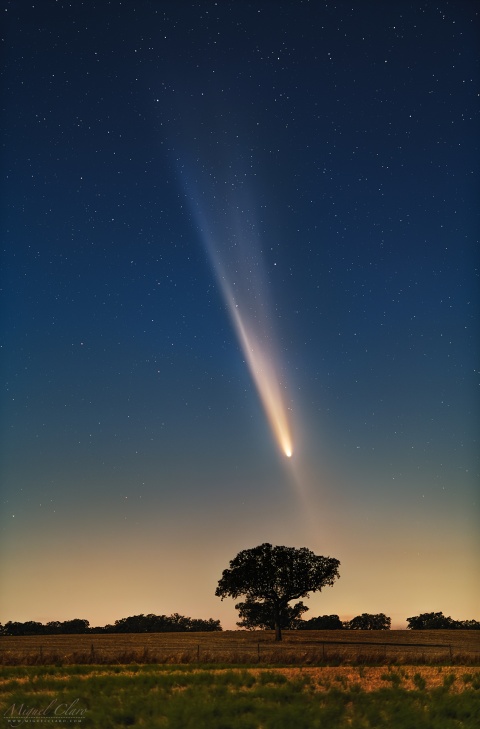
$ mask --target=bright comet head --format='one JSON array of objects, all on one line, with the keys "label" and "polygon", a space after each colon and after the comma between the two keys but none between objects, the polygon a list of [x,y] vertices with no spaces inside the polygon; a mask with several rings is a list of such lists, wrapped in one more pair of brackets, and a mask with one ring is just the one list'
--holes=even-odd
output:
[{"label": "bright comet head", "polygon": [[224,277],[222,278],[222,287],[235,329],[256,387],[272,430],[281,449],[288,458],[292,456],[292,442],[290,428],[287,415],[287,409],[283,396],[274,356],[266,350],[265,346],[253,323],[248,324],[242,317],[233,295]]},{"label": "bright comet head", "polygon": [[[227,217],[226,227],[213,224],[213,231],[199,200],[193,210],[199,222],[214,271],[248,367],[279,449],[287,458],[291,458],[293,450],[291,430],[285,398],[285,387],[280,376],[279,360],[272,342],[273,336],[265,285],[261,270],[259,253],[250,241],[254,227],[237,199],[227,201],[226,208],[232,215],[232,221]],[[225,242],[220,252],[216,243],[217,239]],[[235,270],[235,278],[228,275],[228,270]],[[217,200],[213,193],[212,202]],[[241,210],[242,214],[233,212]]]}]

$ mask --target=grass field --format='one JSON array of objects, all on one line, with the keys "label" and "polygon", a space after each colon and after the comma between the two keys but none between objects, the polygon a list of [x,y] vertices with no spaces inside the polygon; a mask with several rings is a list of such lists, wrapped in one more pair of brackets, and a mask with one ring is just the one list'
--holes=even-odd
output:
[{"label": "grass field", "polygon": [[91,727],[105,729],[129,726],[150,729],[374,729],[477,729],[480,723],[480,633],[476,631],[287,631],[281,644],[276,644],[272,632],[235,631],[214,633],[98,634],[64,636],[0,637],[0,720],[5,727],[43,725]]},{"label": "grass field", "polygon": [[368,667],[364,666],[209,669],[198,666],[115,665],[105,666],[27,666],[3,667],[0,679],[0,720],[6,726],[48,725],[106,729],[128,726],[152,729],[323,729],[477,729],[480,723],[480,668],[425,666]]},{"label": "grass field", "polygon": [[263,664],[295,664],[304,665],[357,663],[386,665],[390,663],[445,663],[461,665],[480,663],[480,631],[434,630],[430,631],[285,631],[283,641],[275,644],[273,632],[232,631],[203,633],[96,634],[47,636],[0,637],[0,664],[7,665],[134,663],[180,663]]}]

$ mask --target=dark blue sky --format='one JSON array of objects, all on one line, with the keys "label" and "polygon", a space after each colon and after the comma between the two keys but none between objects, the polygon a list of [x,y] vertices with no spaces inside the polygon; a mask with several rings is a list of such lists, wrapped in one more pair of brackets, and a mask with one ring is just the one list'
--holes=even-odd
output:
[{"label": "dark blue sky", "polygon": [[[342,560],[340,584],[310,602],[310,614],[385,612],[401,627],[410,614],[440,609],[457,619],[480,618],[474,573],[478,566],[478,10],[475,2],[153,2],[6,2],[3,9],[2,286],[2,543],[0,620],[85,618],[100,624],[134,613],[181,613],[198,617],[221,617],[224,627],[234,627],[236,611],[213,596],[221,572],[236,552],[265,541],[309,548]],[[294,455],[287,464],[269,428],[212,265],[212,247],[239,299],[241,313],[257,323],[260,311],[268,312],[265,345],[281,376],[293,428]],[[62,573],[67,591],[51,590]]]}]

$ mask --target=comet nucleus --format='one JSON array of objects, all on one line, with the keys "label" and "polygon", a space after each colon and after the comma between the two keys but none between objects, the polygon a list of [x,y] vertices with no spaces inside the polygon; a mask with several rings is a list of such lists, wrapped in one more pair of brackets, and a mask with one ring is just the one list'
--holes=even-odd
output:
[{"label": "comet nucleus", "polygon": [[[206,205],[199,195],[195,195],[192,208],[202,233],[203,239],[238,339],[272,431],[281,450],[286,457],[291,458],[293,451],[292,436],[285,396],[286,388],[281,375],[280,358],[274,343],[273,325],[268,306],[268,288],[263,271],[261,248],[251,207],[235,197],[224,203],[221,210],[217,210],[219,197],[212,191],[211,206]],[[211,217],[207,214],[207,207],[214,207]]]}]

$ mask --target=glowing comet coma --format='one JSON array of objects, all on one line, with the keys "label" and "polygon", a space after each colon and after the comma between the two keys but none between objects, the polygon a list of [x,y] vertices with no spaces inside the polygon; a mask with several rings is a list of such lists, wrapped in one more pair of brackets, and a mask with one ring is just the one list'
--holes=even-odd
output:
[{"label": "glowing comet coma", "polygon": [[261,342],[253,329],[244,322],[226,281],[223,278],[222,285],[223,293],[243,352],[272,430],[284,454],[288,457],[292,456],[293,448],[291,432],[287,416],[287,409],[283,399],[278,375],[275,369],[273,357],[266,352],[266,348]]}]

